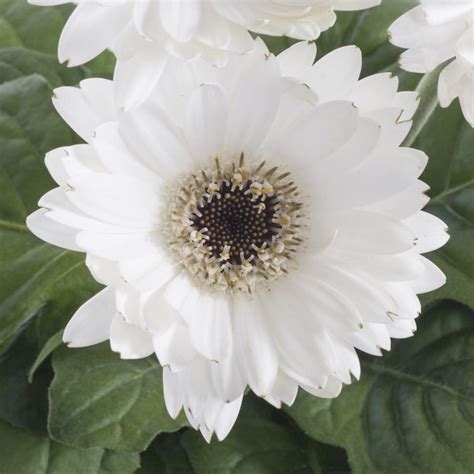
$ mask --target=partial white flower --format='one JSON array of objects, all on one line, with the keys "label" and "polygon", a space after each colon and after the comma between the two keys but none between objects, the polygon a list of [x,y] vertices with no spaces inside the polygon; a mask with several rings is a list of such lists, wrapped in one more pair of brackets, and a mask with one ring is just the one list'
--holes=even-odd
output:
[{"label": "partial white flower", "polygon": [[[60,39],[58,52],[60,61],[75,66],[89,61],[107,48],[112,49],[119,58],[116,73],[116,83],[123,84],[117,92],[122,105],[129,106],[138,100],[142,100],[155,85],[167,59],[167,53],[185,58],[200,56],[214,64],[222,64],[226,59],[228,53],[246,53],[255,46],[248,30],[258,33],[280,36],[284,35],[301,40],[315,40],[322,31],[331,27],[336,21],[335,10],[358,10],[372,7],[379,4],[381,0],[301,0],[297,1],[275,0],[246,1],[235,0],[74,0],[77,6],[65,25]],[[53,5],[72,3],[71,0],[28,0],[35,5]]]},{"label": "partial white flower", "polygon": [[139,107],[124,111],[114,106],[113,82],[97,79],[83,81],[80,88],[57,88],[54,100],[58,112],[88,144],[56,149],[47,155],[46,164],[58,186],[40,199],[41,208],[28,218],[28,227],[42,239],[65,248],[88,253],[86,261],[94,277],[107,287],[78,310],[64,331],[64,340],[72,347],[81,347],[109,340],[112,348],[124,358],[142,358],[155,353],[164,369],[164,394],[169,413],[175,417],[183,407],[191,424],[209,440],[214,432],[222,440],[235,422],[246,386],[275,406],[293,403],[299,386],[316,396],[333,397],[361,371],[355,348],[377,355],[390,348],[390,339],[412,336],[421,307],[416,294],[436,289],[446,281],[440,270],[422,255],[443,245],[448,240],[445,223],[421,210],[427,202],[426,185],[418,179],[428,160],[423,152],[400,146],[410,129],[418,103],[415,92],[397,92],[398,79],[386,73],[359,80],[362,53],[354,46],[337,49],[313,65],[317,48],[302,41],[276,58],[259,42],[257,49],[247,55],[235,56],[221,69],[201,60],[169,62],[151,97]]},{"label": "partial white flower", "polygon": [[438,95],[441,107],[448,107],[458,96],[466,120],[474,127],[474,0],[421,0],[421,5],[407,12],[392,24],[389,30],[391,41],[394,45],[409,49],[400,57],[400,65],[405,70],[418,73],[425,73],[430,72],[446,61],[450,61],[441,73],[438,86]]}]

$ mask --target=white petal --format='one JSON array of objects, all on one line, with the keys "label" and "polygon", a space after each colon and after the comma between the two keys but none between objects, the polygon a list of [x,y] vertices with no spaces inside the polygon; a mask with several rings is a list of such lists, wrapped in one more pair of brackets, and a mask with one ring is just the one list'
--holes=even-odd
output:
[{"label": "white petal", "polygon": [[66,185],[68,180],[72,177],[83,173],[98,172],[105,172],[106,170],[102,165],[93,148],[88,145],[81,144],[68,147],[63,147],[55,149],[47,153],[45,157],[45,163],[48,170],[55,181],[60,185]]},{"label": "white petal", "polygon": [[114,72],[114,76],[116,99],[117,105],[126,109],[142,104],[150,95],[160,79],[168,59],[167,55],[153,43],[142,40],[132,56],[126,59],[118,59]]},{"label": "white petal", "polygon": [[255,156],[256,151],[263,141],[276,115],[280,98],[280,77],[277,60],[273,56],[264,58],[263,54],[261,59],[252,63],[250,67],[244,69],[241,73],[236,87],[236,91],[230,99],[230,104],[226,138],[226,150],[229,157],[238,157],[242,152],[250,156]]},{"label": "white petal", "polygon": [[26,224],[32,233],[41,239],[53,245],[70,250],[77,251],[84,251],[81,247],[77,245],[76,238],[78,230],[57,222],[49,218],[48,215],[49,211],[46,209],[39,209],[27,217]]},{"label": "white petal", "polygon": [[158,358],[162,366],[169,366],[171,370],[175,372],[182,370],[188,366],[198,354],[194,349],[191,342],[188,329],[182,324],[176,323],[166,331],[153,336],[153,345]]},{"label": "white petal", "polygon": [[226,295],[208,291],[196,286],[195,282],[191,280],[184,271],[169,283],[164,294],[167,301],[182,317],[188,323],[193,345],[207,360],[219,362],[225,360],[232,351],[232,328],[229,301]]},{"label": "white petal", "polygon": [[446,224],[438,218],[426,212],[419,212],[405,221],[414,231],[417,236],[416,249],[418,253],[427,253],[442,247],[449,239],[448,229]]},{"label": "white petal", "polygon": [[351,96],[353,99],[356,106],[364,113],[369,113],[375,110],[392,106],[394,100],[397,92],[399,82],[397,77],[389,73],[371,75],[358,82],[355,86]]},{"label": "white petal", "polygon": [[190,96],[187,112],[186,123],[186,134],[190,149],[196,160],[205,163],[212,159],[223,155],[225,134],[228,111],[228,101],[224,90],[221,86],[214,84],[204,84]]},{"label": "white petal", "polygon": [[265,400],[280,410],[282,402],[289,406],[292,406],[296,398],[298,390],[298,384],[291,379],[285,374],[283,372],[279,372],[275,383],[270,393],[266,397],[265,395]]},{"label": "white petal", "polygon": [[170,416],[174,419],[178,416],[183,404],[183,392],[182,392],[180,376],[177,374],[172,373],[169,367],[163,367],[163,380],[164,394],[165,404]]},{"label": "white petal", "polygon": [[280,65],[281,72],[283,76],[296,78],[303,81],[310,72],[316,56],[316,48],[315,44],[302,41],[295,44],[288,48],[278,55],[278,61]]},{"label": "white petal", "polygon": [[160,108],[150,101],[145,103],[139,107],[131,109],[122,115],[120,119],[120,134],[128,147],[146,166],[155,171],[161,176],[175,179],[178,173],[191,169],[193,163],[185,141],[183,132],[171,122],[169,116]]},{"label": "white petal", "polygon": [[350,214],[346,215],[339,228],[339,231],[335,241],[335,245],[342,249],[363,253],[372,254],[394,254],[406,251],[412,249],[415,244],[416,235],[409,227],[400,221],[386,215],[362,211],[352,211]]},{"label": "white petal", "polygon": [[462,110],[465,117],[469,124],[474,128],[474,94],[472,84],[472,78],[468,77],[464,79],[462,89],[460,95],[460,101]]},{"label": "white petal", "polygon": [[337,397],[340,393],[342,389],[342,383],[334,377],[330,377],[324,387],[320,388],[315,388],[307,386],[302,386],[302,388],[311,394],[318,397],[323,398],[333,398]]},{"label": "white petal", "polygon": [[[310,181],[318,176],[308,175],[308,167],[317,165],[319,161],[335,153],[351,140],[358,128],[359,124],[358,120],[359,116],[357,110],[350,102],[334,101],[315,107],[311,112],[299,117],[286,131],[284,135],[274,136],[274,141],[266,145],[272,157],[276,160],[293,162],[301,180],[306,180]],[[334,126],[335,122],[339,125]]]},{"label": "white petal", "polygon": [[398,193],[391,196],[387,199],[373,204],[370,208],[375,211],[390,215],[402,219],[409,217],[419,211],[429,202],[429,198],[426,194],[430,187],[421,181],[417,180],[412,186]]},{"label": "white petal", "polygon": [[93,173],[71,178],[68,183],[72,189],[67,192],[68,199],[85,213],[99,220],[109,223],[125,227],[129,226],[135,230],[150,230],[155,229],[159,220],[159,215],[161,204],[157,190],[150,185],[133,177],[123,176],[114,176],[106,174]]},{"label": "white petal", "polygon": [[133,154],[124,143],[121,136],[116,122],[109,122],[99,126],[96,130],[92,143],[99,159],[106,170],[115,175],[132,176],[146,182],[158,190],[163,184],[163,180],[158,174],[142,164]]},{"label": "white petal", "polygon": [[147,357],[153,353],[154,351],[151,335],[137,326],[127,323],[124,318],[119,312],[114,317],[110,329],[110,343],[112,351],[119,353],[122,359],[138,359]]},{"label": "white petal", "polygon": [[[196,305],[193,309],[189,308],[184,309],[188,312],[186,318],[189,323],[189,328],[194,347],[205,357],[212,361],[221,361],[226,359],[232,349],[232,332],[229,303],[226,297],[213,294],[200,294]],[[192,314],[188,314],[191,309]]]},{"label": "white petal", "polygon": [[79,308],[68,323],[64,331],[63,340],[69,347],[86,347],[100,343],[109,339],[110,329],[112,321],[116,313],[115,302],[115,293],[114,289],[107,287],[90,299]]},{"label": "white petal", "polygon": [[360,49],[355,46],[347,46],[333,51],[316,62],[308,82],[311,88],[316,91],[320,100],[324,102],[332,100],[350,100],[352,91],[356,84],[360,74],[362,65],[362,55]]},{"label": "white petal", "polygon": [[438,94],[441,107],[448,107],[454,99],[460,95],[462,91],[463,80],[465,73],[465,69],[457,60],[453,60],[446,68],[444,68],[440,75],[438,85]]},{"label": "white petal", "polygon": [[[110,8],[95,2],[82,2],[76,8],[69,18],[62,33],[59,43],[58,53],[60,62],[68,62],[68,66],[76,66],[84,63],[92,59],[103,51],[112,44],[114,40],[128,21],[129,9],[128,5],[121,5]],[[93,40],[89,40],[92,36]]]},{"label": "white petal", "polygon": [[224,360],[218,363],[211,363],[211,375],[214,388],[219,398],[226,402],[239,398],[245,390],[247,384],[238,365],[236,360],[235,351]]},{"label": "white petal", "polygon": [[464,17],[466,17],[470,14],[473,15],[473,8],[471,0],[458,0],[454,1],[448,0],[443,1],[435,0],[420,0],[423,7],[423,12],[427,20],[431,24],[438,24]]},{"label": "white petal", "polygon": [[442,271],[434,264],[429,260],[423,257],[420,257],[425,267],[425,271],[423,273],[418,279],[413,282],[411,282],[411,286],[416,293],[419,294],[424,293],[438,289],[446,283],[446,278]]},{"label": "white petal", "polygon": [[224,405],[214,423],[214,429],[219,440],[219,441],[223,441],[227,436],[235,423],[236,420],[239,413],[243,398],[242,396],[232,402],[224,404]]},{"label": "white petal", "polygon": [[91,273],[95,280],[102,284],[116,288],[123,283],[123,281],[117,263],[110,260],[103,259],[94,255],[87,254],[86,259],[86,265]]},{"label": "white petal", "polygon": [[185,42],[190,40],[195,34],[200,19],[201,7],[200,2],[193,0],[189,0],[185,2],[181,1],[164,1],[160,2],[160,13],[162,25],[169,35],[179,42]]},{"label": "white petal", "polygon": [[240,367],[251,389],[259,396],[264,396],[270,392],[275,382],[278,371],[278,356],[264,318],[260,312],[263,310],[257,301],[249,302],[247,297],[237,298],[233,298],[233,313],[235,349],[237,351]]},{"label": "white petal", "polygon": [[101,124],[115,119],[116,115],[115,104],[113,96],[113,87],[112,82],[107,80],[94,78],[85,80],[80,83],[80,88],[70,87],[61,87],[54,90],[53,103],[57,111],[62,117],[74,130],[79,135],[86,141],[89,141],[93,136],[95,128]]}]

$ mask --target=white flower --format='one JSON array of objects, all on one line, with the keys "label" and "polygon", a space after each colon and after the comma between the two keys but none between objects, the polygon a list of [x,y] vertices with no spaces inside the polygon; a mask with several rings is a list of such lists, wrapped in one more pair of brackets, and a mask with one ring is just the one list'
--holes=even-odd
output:
[{"label": "white flower", "polygon": [[[226,0],[74,0],[77,6],[65,25],[60,39],[58,52],[60,61],[75,66],[89,61],[107,48],[112,49],[118,57],[118,65],[115,73],[119,100],[127,107],[138,100],[142,100],[156,83],[166,61],[166,52],[186,58],[198,55],[215,64],[223,64],[228,52],[244,53],[252,49],[254,43],[248,31],[272,35],[286,35],[296,39],[313,40],[323,31],[331,27],[336,21],[335,10],[357,10],[372,7],[379,4],[381,0],[263,0],[256,1]],[[72,2],[71,0],[28,0],[35,5],[55,5]]]},{"label": "white flower", "polygon": [[394,45],[409,49],[400,57],[400,66],[409,72],[426,73],[432,71],[438,66],[447,61],[451,60],[441,73],[438,85],[438,95],[441,107],[448,107],[454,99],[458,97],[466,120],[474,127],[474,0],[421,0],[421,5],[407,12],[392,24],[389,30],[391,41]]},{"label": "white flower", "polygon": [[412,336],[421,306],[416,294],[436,289],[446,281],[438,268],[421,255],[442,246],[448,239],[445,223],[420,209],[427,203],[426,185],[418,179],[428,160],[422,151],[399,147],[411,128],[411,119],[418,105],[415,92],[397,92],[398,79],[386,73],[359,80],[362,54],[355,46],[338,49],[314,64],[315,45],[301,42],[275,58],[259,41],[256,51],[231,58],[225,67],[215,68],[199,59],[188,62],[170,61],[150,99],[140,106],[123,112],[114,107],[114,83],[98,79],[82,81],[80,89],[66,87],[56,90],[54,102],[58,112],[88,144],[54,150],[46,156],[46,165],[59,186],[40,198],[40,209],[28,218],[28,227],[38,236],[55,245],[87,253],[87,264],[95,278],[107,287],[80,308],[66,327],[63,339],[72,347],[82,347],[110,339],[111,348],[125,358],[140,358],[155,353],[164,368],[165,399],[170,414],[175,417],[183,406],[190,423],[209,440],[214,431],[223,440],[235,422],[246,386],[275,406],[293,403],[299,386],[316,396],[333,397],[361,371],[355,348],[377,355],[390,348],[390,339]]}]

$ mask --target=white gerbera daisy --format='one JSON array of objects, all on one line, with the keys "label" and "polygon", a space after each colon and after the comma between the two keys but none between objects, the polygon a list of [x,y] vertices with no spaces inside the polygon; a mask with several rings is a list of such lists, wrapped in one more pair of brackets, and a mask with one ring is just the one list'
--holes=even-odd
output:
[{"label": "white gerbera daisy", "polygon": [[444,274],[421,254],[438,248],[448,240],[445,223],[421,210],[428,200],[424,193],[429,188],[418,179],[428,160],[422,151],[399,147],[409,130],[418,99],[413,92],[397,92],[398,80],[386,73],[359,80],[362,54],[355,46],[340,48],[313,65],[316,51],[313,44],[299,43],[276,58],[260,43],[252,53],[234,57],[220,69],[198,59],[188,62],[170,61],[151,97],[140,106],[125,112],[114,107],[113,82],[97,79],[83,81],[80,88],[59,88],[53,100],[60,114],[88,143],[51,151],[45,163],[59,186],[40,199],[41,208],[29,217],[28,226],[36,235],[53,244],[87,253],[87,264],[95,278],[107,287],[80,308],[65,329],[64,340],[73,348],[110,340],[112,349],[125,358],[140,358],[155,353],[163,366],[165,399],[170,414],[175,417],[183,406],[190,423],[209,440],[214,431],[222,440],[235,422],[246,386],[275,406],[293,403],[299,385],[316,396],[335,397],[352,376],[359,377],[360,367],[355,348],[377,355],[390,348],[390,337],[411,337],[421,307],[416,294],[432,290],[444,284]]},{"label": "white gerbera daisy", "polygon": [[[313,40],[323,31],[331,27],[336,21],[335,10],[357,10],[372,7],[379,4],[381,0],[267,0],[253,1],[231,0],[74,0],[77,6],[65,26],[60,39],[58,52],[60,61],[75,66],[89,61],[107,48],[112,49],[118,56],[116,80],[120,87],[117,92],[122,103],[127,106],[143,98],[156,83],[166,61],[166,52],[186,58],[198,55],[215,64],[222,64],[229,52],[246,53],[254,46],[248,30],[259,33],[273,35],[285,35],[296,39]],[[34,5],[55,5],[72,2],[68,0],[30,0]],[[122,82],[128,93],[127,98],[121,87]]]},{"label": "white gerbera daisy", "polygon": [[426,73],[432,71],[438,66],[447,61],[452,60],[441,73],[438,86],[438,95],[441,107],[448,107],[458,96],[466,120],[474,127],[474,0],[421,0],[421,5],[407,12],[392,24],[389,30],[391,41],[394,45],[409,49],[400,57],[400,66],[409,72]]}]

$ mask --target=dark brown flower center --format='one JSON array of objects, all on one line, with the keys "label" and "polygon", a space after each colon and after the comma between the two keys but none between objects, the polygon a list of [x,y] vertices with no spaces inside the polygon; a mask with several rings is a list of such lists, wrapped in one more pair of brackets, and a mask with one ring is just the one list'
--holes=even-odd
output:
[{"label": "dark brown flower center", "polygon": [[279,201],[276,195],[256,197],[254,193],[249,191],[252,182],[248,181],[245,185],[240,188],[226,182],[222,182],[217,192],[210,198],[209,202],[205,201],[204,205],[198,207],[196,212],[191,216],[192,226],[195,230],[203,233],[206,237],[205,245],[211,252],[214,257],[218,258],[228,249],[230,263],[239,265],[243,263],[242,256],[247,260],[253,256],[255,260],[258,250],[265,244],[270,245],[274,236],[281,230],[281,226],[274,222],[277,208]]}]

